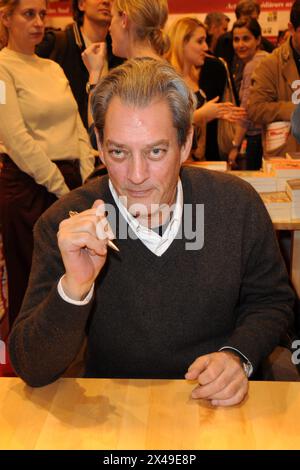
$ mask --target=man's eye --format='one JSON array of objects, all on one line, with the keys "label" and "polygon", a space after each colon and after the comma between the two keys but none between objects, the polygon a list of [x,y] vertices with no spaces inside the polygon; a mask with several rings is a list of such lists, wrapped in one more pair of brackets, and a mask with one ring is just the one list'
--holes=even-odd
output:
[{"label": "man's eye", "polygon": [[158,158],[163,156],[165,154],[166,150],[161,148],[153,148],[150,153],[150,157],[151,156],[155,158]]},{"label": "man's eye", "polygon": [[124,150],[118,149],[112,149],[110,150],[109,151],[109,155],[115,158],[121,158],[125,156],[125,154]]}]

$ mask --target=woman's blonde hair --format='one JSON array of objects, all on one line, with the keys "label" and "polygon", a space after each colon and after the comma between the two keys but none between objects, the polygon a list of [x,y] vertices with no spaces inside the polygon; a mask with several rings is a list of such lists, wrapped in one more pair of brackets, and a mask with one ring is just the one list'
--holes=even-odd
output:
[{"label": "woman's blonde hair", "polygon": [[169,46],[169,41],[163,30],[163,29],[168,18],[168,4],[167,0],[114,0],[114,4],[116,8],[120,13],[125,12],[128,16],[129,20],[134,24],[136,39],[141,41],[148,40],[151,46],[158,55],[163,55],[167,50]]},{"label": "woman's blonde hair", "polygon": [[170,40],[170,47],[165,57],[174,67],[178,72],[182,73],[184,66],[184,57],[183,50],[184,44],[188,42],[194,33],[196,29],[200,27],[206,30],[205,25],[196,18],[190,17],[183,17],[173,23],[170,27],[168,31],[168,35]]},{"label": "woman's blonde hair", "polygon": [[18,5],[20,0],[0,0],[0,49],[1,49],[7,45],[8,39],[8,33],[7,29],[3,23],[3,15],[7,15],[13,13],[13,12]]}]

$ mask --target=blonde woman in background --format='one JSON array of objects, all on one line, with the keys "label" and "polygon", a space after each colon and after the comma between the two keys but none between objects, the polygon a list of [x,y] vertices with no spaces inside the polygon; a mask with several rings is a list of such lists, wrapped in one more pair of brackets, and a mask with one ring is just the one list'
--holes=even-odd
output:
[{"label": "blonde woman in background", "polygon": [[[183,77],[188,85],[194,92],[197,99],[197,108],[194,114],[194,124],[198,131],[199,138],[198,143],[198,147],[194,154],[196,158],[203,159],[205,152],[205,146],[206,124],[215,119],[226,119],[233,121],[244,115],[244,111],[240,108],[234,106],[229,102],[219,102],[222,96],[217,95],[207,102],[206,95],[200,87],[202,67],[204,66],[207,55],[208,47],[206,41],[207,34],[205,26],[198,19],[190,17],[183,17],[173,23],[168,31],[168,35],[171,43],[170,48],[165,57]],[[212,83],[217,83],[220,77],[216,76],[211,76]],[[216,65],[219,67],[224,68],[222,64]],[[223,75],[226,80],[226,70]],[[212,60],[219,62],[217,58]],[[215,138],[217,141],[217,134]],[[225,82],[223,88],[224,91]]]},{"label": "blonde woman in background", "polygon": [[[168,5],[167,0],[114,0],[112,7],[112,17],[110,29],[110,33],[112,40],[112,49],[114,55],[127,59],[139,57],[150,57],[160,59],[165,53],[169,46],[169,41],[163,30],[168,17]],[[85,64],[89,72],[89,83],[91,88],[96,85],[100,76],[104,65],[105,43],[95,43],[85,50],[82,55]]]},{"label": "blonde woman in background", "polygon": [[19,311],[27,285],[30,271],[33,246],[32,229],[37,219],[53,202],[81,184],[93,169],[94,161],[86,132],[79,116],[77,106],[63,71],[55,62],[37,57],[34,52],[36,45],[43,39],[46,10],[46,0],[0,0],[0,42],[5,46],[0,52],[0,77],[2,88],[0,104],[0,152],[3,166],[0,177],[0,216],[5,258],[8,275],[9,301],[9,320],[11,325]]}]

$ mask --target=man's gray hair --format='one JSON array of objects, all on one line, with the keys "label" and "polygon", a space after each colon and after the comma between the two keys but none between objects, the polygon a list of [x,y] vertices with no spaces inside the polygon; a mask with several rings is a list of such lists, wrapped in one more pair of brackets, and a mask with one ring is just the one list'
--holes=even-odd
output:
[{"label": "man's gray hair", "polygon": [[148,58],[135,58],[127,61],[122,65],[110,71],[110,73],[100,80],[92,94],[91,101],[92,113],[95,125],[99,135],[100,141],[103,142],[103,134],[107,110],[112,98],[117,97],[125,104],[142,108],[159,99],[166,101],[172,114],[173,124],[177,132],[179,147],[185,144],[192,125],[193,118],[193,114],[195,107],[195,98],[193,93],[185,83],[182,77],[176,72],[174,68],[165,61]]},{"label": "man's gray hair", "polygon": [[230,18],[228,16],[221,12],[210,12],[212,13],[208,13],[205,18],[204,23],[207,27],[209,29],[214,25],[220,26],[222,23],[224,19],[229,22],[230,20]]}]

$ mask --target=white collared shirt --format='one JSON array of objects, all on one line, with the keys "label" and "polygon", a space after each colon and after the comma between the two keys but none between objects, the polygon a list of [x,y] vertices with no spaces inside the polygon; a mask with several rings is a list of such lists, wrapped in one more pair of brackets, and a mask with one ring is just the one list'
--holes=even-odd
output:
[{"label": "white collared shirt", "polygon": [[139,221],[131,215],[127,209],[122,203],[117,193],[110,180],[109,181],[109,187],[114,200],[121,214],[133,232],[148,249],[157,256],[162,256],[167,250],[175,239],[181,224],[183,208],[183,193],[181,180],[179,178],[177,185],[177,191],[173,214],[169,223],[162,236],[161,236],[155,231],[143,225],[141,225]]}]

